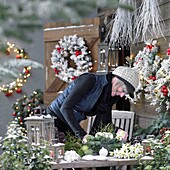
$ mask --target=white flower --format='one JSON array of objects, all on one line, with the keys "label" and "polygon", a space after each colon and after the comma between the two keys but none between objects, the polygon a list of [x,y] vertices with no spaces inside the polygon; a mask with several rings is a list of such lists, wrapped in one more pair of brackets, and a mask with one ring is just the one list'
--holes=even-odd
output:
[{"label": "white flower", "polygon": [[123,141],[121,140],[126,141],[127,140],[128,134],[127,132],[120,129],[119,128],[116,134],[116,139],[118,139],[119,141]]},{"label": "white flower", "polygon": [[116,149],[114,151],[114,157],[117,158],[122,158],[120,159],[125,158],[123,159],[127,158],[129,159],[130,158],[137,158],[142,157],[143,153],[143,147],[140,143],[134,144],[136,145],[131,145],[127,143],[125,144],[123,144],[121,149],[120,147],[120,150]]},{"label": "white flower", "polygon": [[97,132],[95,135],[95,137],[97,137],[101,136],[107,138],[113,139],[113,134],[109,132]]},{"label": "white flower", "polygon": [[77,151],[71,150],[70,151],[66,151],[64,155],[64,159],[68,162],[72,162],[75,161],[80,160],[81,157],[75,152]]}]

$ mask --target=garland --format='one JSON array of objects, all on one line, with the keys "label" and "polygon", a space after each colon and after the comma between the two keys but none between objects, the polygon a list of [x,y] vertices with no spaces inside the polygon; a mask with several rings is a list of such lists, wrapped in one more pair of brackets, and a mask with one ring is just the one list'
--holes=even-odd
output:
[{"label": "garland", "polygon": [[[8,44],[1,44],[1,46],[0,51],[6,55],[15,54],[15,59],[13,60],[9,60],[6,62],[2,63],[0,68],[1,72],[4,75],[9,74],[16,78],[15,80],[9,83],[5,84],[0,87],[0,92],[4,92],[5,96],[11,96],[14,92],[19,93],[21,93],[23,85],[27,82],[28,77],[30,77],[30,72],[32,68],[33,67],[38,68],[42,68],[44,67],[40,64],[34,61],[30,61],[28,55],[25,51],[24,49],[16,47],[15,45],[8,42],[6,43]],[[13,71],[13,68],[20,67],[20,66],[24,66],[23,71],[18,74],[17,75],[15,68]]]},{"label": "garland", "polygon": [[[80,74],[90,71],[92,68],[92,60],[90,56],[90,52],[85,44],[85,40],[84,42],[83,38],[79,37],[76,35],[70,35],[68,36],[64,36],[63,39],[60,39],[59,44],[57,44],[53,50],[51,60],[52,64],[51,66],[54,70],[56,76],[67,83],[69,83],[76,79]],[[76,68],[71,67],[70,64],[71,60],[73,61]]]}]

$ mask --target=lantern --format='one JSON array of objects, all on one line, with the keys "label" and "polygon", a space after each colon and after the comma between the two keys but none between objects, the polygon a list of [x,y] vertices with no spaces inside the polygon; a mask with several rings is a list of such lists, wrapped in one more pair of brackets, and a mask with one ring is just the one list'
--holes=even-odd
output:
[{"label": "lantern", "polygon": [[51,139],[54,139],[55,135],[54,129],[55,131],[54,124],[54,118],[49,117],[37,116],[32,116],[24,119],[26,124],[28,140],[31,145],[31,143],[40,144],[41,142],[41,140],[45,140],[51,142]]},{"label": "lantern", "polygon": [[106,42],[101,42],[98,46],[98,71],[96,71],[100,73],[103,72],[108,72],[108,54],[107,56],[108,52],[107,54],[108,50],[108,46]]},{"label": "lantern", "polygon": [[64,159],[64,151],[65,153],[64,147],[65,149],[65,144],[63,143],[52,143],[51,146],[50,156],[53,157],[56,162],[58,162],[62,159]]},{"label": "lantern", "polygon": [[150,145],[150,141],[146,139],[145,138],[142,142],[143,148],[143,155],[146,156],[147,154],[147,150]]},{"label": "lantern", "polygon": [[112,71],[120,64],[119,59],[119,53],[121,50],[121,48],[115,45],[116,46],[112,46],[109,48],[108,57],[108,70],[111,71]]},{"label": "lantern", "polygon": [[34,115],[41,116],[43,112],[46,108],[46,106],[42,105],[40,105],[32,109],[34,114]]},{"label": "lantern", "polygon": [[112,71],[119,65],[121,64],[120,59],[119,57],[122,50],[122,48],[115,44],[114,46],[110,46],[109,48],[109,45],[105,42],[103,42],[98,45],[98,71],[96,72],[100,73],[104,72],[103,73],[107,72]]}]

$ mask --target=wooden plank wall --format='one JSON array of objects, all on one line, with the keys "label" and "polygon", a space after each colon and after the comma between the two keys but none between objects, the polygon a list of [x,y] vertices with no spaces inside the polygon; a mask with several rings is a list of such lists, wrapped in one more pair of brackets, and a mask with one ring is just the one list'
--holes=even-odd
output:
[{"label": "wooden plank wall", "polygon": [[100,42],[99,35],[99,25],[100,21],[99,18],[93,18],[91,19],[87,19],[83,20],[79,23],[75,24],[67,22],[56,22],[48,23],[44,25],[44,39],[45,59],[45,83],[44,104],[49,105],[51,101],[55,99],[58,94],[58,92],[63,90],[68,84],[62,81],[58,78],[56,77],[54,72],[52,68],[51,67],[51,55],[52,51],[55,47],[55,46],[61,38],[62,38],[66,35],[72,35],[76,34],[80,37],[83,37],[85,40],[89,50],[91,51],[91,55],[94,65],[93,63],[93,68],[92,72],[95,72],[97,69],[97,61],[96,63],[98,56],[98,43]]}]

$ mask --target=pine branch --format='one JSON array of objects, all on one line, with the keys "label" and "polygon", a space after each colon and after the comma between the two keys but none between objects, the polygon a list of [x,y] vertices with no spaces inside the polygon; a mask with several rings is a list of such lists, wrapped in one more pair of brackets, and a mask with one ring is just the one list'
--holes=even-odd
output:
[{"label": "pine branch", "polygon": [[26,67],[30,66],[34,68],[41,68],[42,70],[43,66],[43,65],[35,61],[26,59],[20,59],[19,61],[15,59],[11,59],[7,61],[2,64],[3,67],[10,69],[14,68],[18,68],[22,66]]}]

